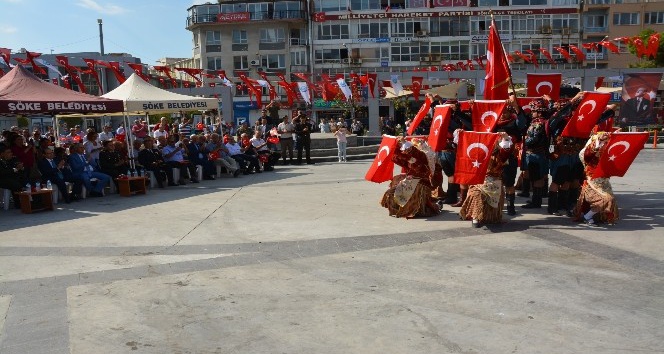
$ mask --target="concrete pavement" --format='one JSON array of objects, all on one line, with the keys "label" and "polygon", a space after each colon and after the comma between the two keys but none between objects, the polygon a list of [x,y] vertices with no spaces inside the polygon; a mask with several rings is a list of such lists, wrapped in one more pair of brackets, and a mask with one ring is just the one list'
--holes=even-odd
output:
[{"label": "concrete pavement", "polygon": [[458,208],[446,207],[440,216],[409,220],[391,218],[378,203],[386,187],[362,180],[371,161],[278,167],[276,172],[210,181],[162,190],[150,190],[146,196],[97,198],[59,207],[57,211],[23,216],[17,209],[0,213],[0,353],[488,353],[656,353],[664,351],[664,245],[661,241],[664,212],[663,151],[644,149],[626,177],[612,179],[623,218],[614,228],[587,229],[564,218],[545,215],[545,209],[509,219],[505,225],[474,229],[458,219]]}]

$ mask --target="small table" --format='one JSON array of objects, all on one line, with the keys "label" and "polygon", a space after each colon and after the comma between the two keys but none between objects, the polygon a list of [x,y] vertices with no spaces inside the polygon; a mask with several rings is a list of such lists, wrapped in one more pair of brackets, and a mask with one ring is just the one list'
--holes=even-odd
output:
[{"label": "small table", "polygon": [[42,189],[42,190],[30,192],[20,192],[19,195],[20,204],[22,213],[28,214],[32,213],[36,211],[49,210],[54,210],[53,202],[52,197],[52,190]]},{"label": "small table", "polygon": [[146,194],[146,184],[147,178],[141,176],[137,177],[128,177],[115,179],[118,183],[119,190],[119,194],[122,196],[128,197],[134,194]]}]

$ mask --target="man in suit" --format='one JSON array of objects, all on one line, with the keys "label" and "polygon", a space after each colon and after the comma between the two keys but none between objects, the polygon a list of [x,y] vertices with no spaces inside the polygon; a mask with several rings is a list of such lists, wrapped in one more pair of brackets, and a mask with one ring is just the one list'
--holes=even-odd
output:
[{"label": "man in suit", "polygon": [[[80,181],[86,188],[90,192],[90,196],[95,197],[99,197],[103,196],[103,190],[105,186],[110,185],[111,177],[103,173],[94,170],[94,169],[88,162],[84,155],[85,149],[81,143],[76,143],[70,149],[71,153],[68,160],[72,173],[73,179]],[[93,187],[90,179],[97,178],[98,180],[97,184]]]},{"label": "man in suit", "polygon": [[52,184],[56,185],[62,197],[68,205],[72,200],[67,188],[62,170],[65,165],[64,159],[56,163],[54,159],[54,151],[48,148],[42,150],[43,158],[37,161],[37,166],[42,176],[42,182],[44,183],[50,180]]},{"label": "man in suit", "polygon": [[646,87],[639,87],[632,98],[627,99],[620,109],[621,123],[627,124],[631,122],[646,123],[650,123],[652,120],[653,111],[652,110],[652,100],[654,97],[654,93],[648,93]]},{"label": "man in suit", "polygon": [[187,150],[189,159],[194,165],[201,165],[203,169],[203,178],[206,180],[215,180],[214,176],[216,172],[214,164],[208,159],[208,152],[204,143],[204,136],[192,135],[190,138],[190,142],[187,146]]},{"label": "man in suit", "polygon": [[151,137],[146,137],[143,142],[145,148],[138,153],[138,161],[145,169],[153,172],[157,181],[159,188],[163,188],[164,176],[165,173],[169,186],[179,186],[173,179],[172,167],[166,164],[160,150],[154,147],[154,141]]}]

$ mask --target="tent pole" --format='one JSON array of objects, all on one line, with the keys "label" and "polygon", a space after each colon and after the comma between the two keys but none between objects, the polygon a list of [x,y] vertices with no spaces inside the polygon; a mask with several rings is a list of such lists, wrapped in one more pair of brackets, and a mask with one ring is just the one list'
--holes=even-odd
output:
[{"label": "tent pole", "polygon": [[134,165],[133,153],[132,149],[133,145],[132,140],[132,136],[133,136],[130,124],[129,123],[129,118],[125,112],[123,120],[125,121],[125,131],[128,151],[129,163],[129,168],[132,172],[133,171],[135,170]]}]

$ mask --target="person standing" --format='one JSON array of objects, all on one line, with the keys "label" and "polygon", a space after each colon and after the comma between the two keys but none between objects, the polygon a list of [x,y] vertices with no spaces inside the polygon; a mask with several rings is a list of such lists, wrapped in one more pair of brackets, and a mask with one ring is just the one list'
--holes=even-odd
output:
[{"label": "person standing", "polygon": [[281,107],[279,103],[275,100],[272,100],[265,108],[269,113],[269,117],[268,122],[272,125],[276,125],[279,121],[279,111]]},{"label": "person standing", "polygon": [[149,135],[147,123],[143,120],[140,119],[136,119],[134,124],[131,129],[135,139],[142,142],[144,138],[148,136]]},{"label": "person standing", "polygon": [[347,131],[345,127],[342,127],[333,134],[337,137],[338,154],[339,162],[346,162],[347,135]]},{"label": "person standing", "polygon": [[289,163],[293,164],[293,132],[296,130],[293,124],[289,122],[288,116],[284,116],[282,122],[277,126],[277,131],[280,135],[281,155],[284,166],[287,164],[286,158],[287,152],[289,159]]},{"label": "person standing", "polygon": [[178,125],[178,130],[179,136],[186,137],[190,136],[192,133],[192,126],[189,121],[189,118],[185,117],[183,117],[182,123]]},{"label": "person standing", "polygon": [[295,132],[297,136],[297,142],[296,146],[297,150],[297,164],[302,164],[302,154],[304,149],[307,164],[314,164],[310,157],[311,139],[310,134],[313,129],[313,125],[309,119],[303,111],[298,111],[298,114],[294,121],[295,123]]}]

